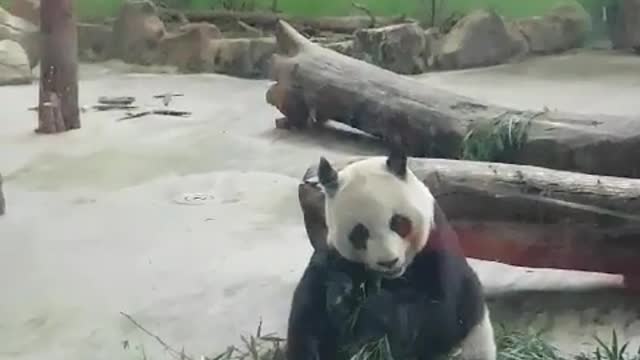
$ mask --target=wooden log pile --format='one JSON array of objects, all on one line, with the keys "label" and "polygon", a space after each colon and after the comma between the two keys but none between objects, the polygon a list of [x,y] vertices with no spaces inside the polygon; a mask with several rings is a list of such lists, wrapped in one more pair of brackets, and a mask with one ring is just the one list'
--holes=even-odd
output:
[{"label": "wooden log pile", "polygon": [[[552,268],[623,274],[629,285],[640,286],[640,178],[640,160],[640,119],[569,114],[548,111],[532,112],[502,107],[449,93],[313,44],[287,23],[279,21],[276,31],[278,50],[272,61],[271,77],[275,82],[267,92],[266,101],[277,108],[285,117],[277,120],[276,126],[302,128],[321,125],[328,120],[338,121],[377,137],[383,141],[398,141],[415,156],[428,156],[432,159],[411,158],[410,167],[431,189],[460,237],[461,247],[469,257],[527,267]],[[308,235],[316,248],[325,242],[324,196],[315,182],[315,164],[307,172],[299,189],[299,198]],[[486,162],[461,160],[473,157]],[[499,146],[490,147],[492,137]]]}]

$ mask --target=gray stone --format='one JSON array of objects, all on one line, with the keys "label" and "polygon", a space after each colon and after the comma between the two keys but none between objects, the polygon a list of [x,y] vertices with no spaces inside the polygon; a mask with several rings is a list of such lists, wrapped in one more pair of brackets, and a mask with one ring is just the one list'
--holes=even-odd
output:
[{"label": "gray stone", "polygon": [[504,63],[512,54],[512,40],[501,17],[492,11],[476,10],[460,20],[445,37],[436,60],[438,67],[442,69],[459,69],[494,65]]},{"label": "gray stone", "polygon": [[157,9],[151,0],[127,0],[123,4],[117,17],[113,24],[114,55],[127,62],[146,65],[151,64],[156,56],[155,52],[165,35],[166,30],[163,22],[158,15]]},{"label": "gray stone", "polygon": [[113,52],[112,46],[113,30],[110,26],[100,24],[78,23],[77,26],[78,44],[79,56],[81,60],[93,62],[94,61],[103,61],[109,59]]},{"label": "gray stone", "polygon": [[38,63],[40,59],[40,43],[39,28],[35,25],[22,18],[12,15],[1,7],[0,8],[0,40],[11,40],[19,43],[27,53],[29,60],[30,68],[34,68]]},{"label": "gray stone", "polygon": [[425,63],[428,68],[431,68],[435,66],[437,53],[438,54],[442,46],[444,36],[438,28],[430,28],[424,31],[425,45],[425,50],[423,56]]},{"label": "gray stone", "polygon": [[553,8],[547,15],[520,19],[513,22],[514,26],[521,32],[526,39],[529,46],[530,52],[538,54],[548,54],[561,52],[573,48],[581,46],[587,34],[591,27],[590,15],[578,4],[573,5],[565,4]]},{"label": "gray stone", "polygon": [[222,33],[215,25],[207,23],[190,23],[180,27],[176,33],[168,34],[163,38],[159,47],[158,56],[155,62],[159,64],[176,66],[182,72],[201,72],[206,67],[208,48],[212,40],[222,38]]},{"label": "gray stone", "polygon": [[512,48],[512,59],[514,58],[519,59],[527,55],[530,51],[529,43],[517,24],[510,22],[506,24],[507,32],[511,38]]},{"label": "gray stone", "polygon": [[268,74],[270,60],[272,56],[276,51],[276,43],[275,38],[269,37],[263,38],[249,38],[221,39],[211,40],[206,50],[204,71],[218,73],[247,78],[265,78]]},{"label": "gray stone", "polygon": [[358,58],[395,72],[402,74],[415,74],[424,72],[426,68],[424,60],[425,44],[424,30],[418,25],[413,23],[394,25],[372,29],[362,29],[355,32],[355,37],[353,47],[353,53],[354,57]]},{"label": "gray stone", "polygon": [[20,44],[11,40],[0,40],[0,85],[7,85],[28,84],[32,82],[33,78],[27,54]]},{"label": "gray stone", "polygon": [[352,56],[354,43],[352,40],[345,40],[347,41],[334,42],[323,45],[328,48],[338,52],[344,55],[351,56]]},{"label": "gray stone", "polygon": [[618,49],[635,49],[636,51],[640,51],[640,0],[620,0],[618,3],[618,10],[609,16],[614,16],[616,20],[613,30],[613,34],[612,38],[614,47]]}]

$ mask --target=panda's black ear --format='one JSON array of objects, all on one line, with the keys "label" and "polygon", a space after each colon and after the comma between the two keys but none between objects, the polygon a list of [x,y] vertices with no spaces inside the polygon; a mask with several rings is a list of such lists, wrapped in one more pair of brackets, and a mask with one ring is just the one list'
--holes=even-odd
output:
[{"label": "panda's black ear", "polygon": [[319,162],[318,171],[318,178],[320,183],[323,187],[328,196],[333,196],[338,188],[338,174],[326,158],[321,157]]},{"label": "panda's black ear", "polygon": [[402,147],[394,143],[391,147],[386,163],[388,170],[393,174],[404,180],[406,178],[407,170],[407,157],[406,153]]}]

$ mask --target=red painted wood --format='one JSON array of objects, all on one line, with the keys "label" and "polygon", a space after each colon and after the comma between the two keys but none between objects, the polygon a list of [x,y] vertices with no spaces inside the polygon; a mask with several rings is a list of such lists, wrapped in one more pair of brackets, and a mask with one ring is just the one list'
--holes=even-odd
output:
[{"label": "red painted wood", "polygon": [[517,238],[497,226],[478,224],[471,225],[463,224],[454,224],[462,251],[470,258],[499,262],[511,265],[535,268],[548,268],[618,274],[636,275],[640,280],[640,260],[632,254],[619,249],[600,249],[588,246],[580,247],[580,239],[576,239],[560,232],[555,233],[541,226],[539,231],[522,231],[517,233]]}]

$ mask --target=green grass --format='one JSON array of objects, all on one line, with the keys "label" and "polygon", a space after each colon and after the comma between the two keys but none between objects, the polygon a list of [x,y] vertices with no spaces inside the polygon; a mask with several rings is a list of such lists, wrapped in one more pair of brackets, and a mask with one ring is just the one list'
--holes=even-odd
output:
[{"label": "green grass", "polygon": [[[536,331],[532,330],[524,331],[513,330],[502,324],[494,324],[495,339],[498,352],[496,360],[640,360],[640,348],[634,351],[629,348],[629,343],[620,341],[615,330],[612,330],[610,339],[605,339],[594,336],[594,348],[589,352],[577,354],[568,357],[561,355],[557,349],[545,339],[542,331]],[[239,345],[230,345],[223,352],[210,356],[194,356],[183,348],[173,346],[135,320],[131,315],[120,312],[127,319],[140,331],[156,341],[169,357],[176,360],[285,360],[284,351],[286,339],[273,334],[264,334],[261,320],[254,334],[242,337]],[[410,360],[408,359],[392,359],[388,342],[385,337],[379,341],[364,345],[355,355],[356,360]],[[131,344],[125,339],[122,343],[125,350],[134,352],[134,358],[142,360],[154,360],[147,357],[143,346]],[[453,355],[445,356],[443,360],[456,360],[459,356],[459,351],[453,351]]]},{"label": "green grass", "polygon": [[[499,325],[496,329],[496,344],[498,349],[497,360],[640,360],[640,348],[635,352],[630,351],[627,343],[620,343],[615,330],[612,333],[611,339],[594,338],[596,345],[591,352],[577,354],[568,358],[559,354],[558,349],[545,340],[542,333],[534,331],[514,331]],[[208,360],[284,360],[283,351],[284,339],[274,338],[260,338],[259,333],[249,338],[243,338],[241,347],[230,346],[224,353],[206,359]],[[383,339],[379,342],[366,346],[354,356],[358,360],[399,360],[390,358],[388,344]],[[449,360],[455,360],[454,354]]]}]

